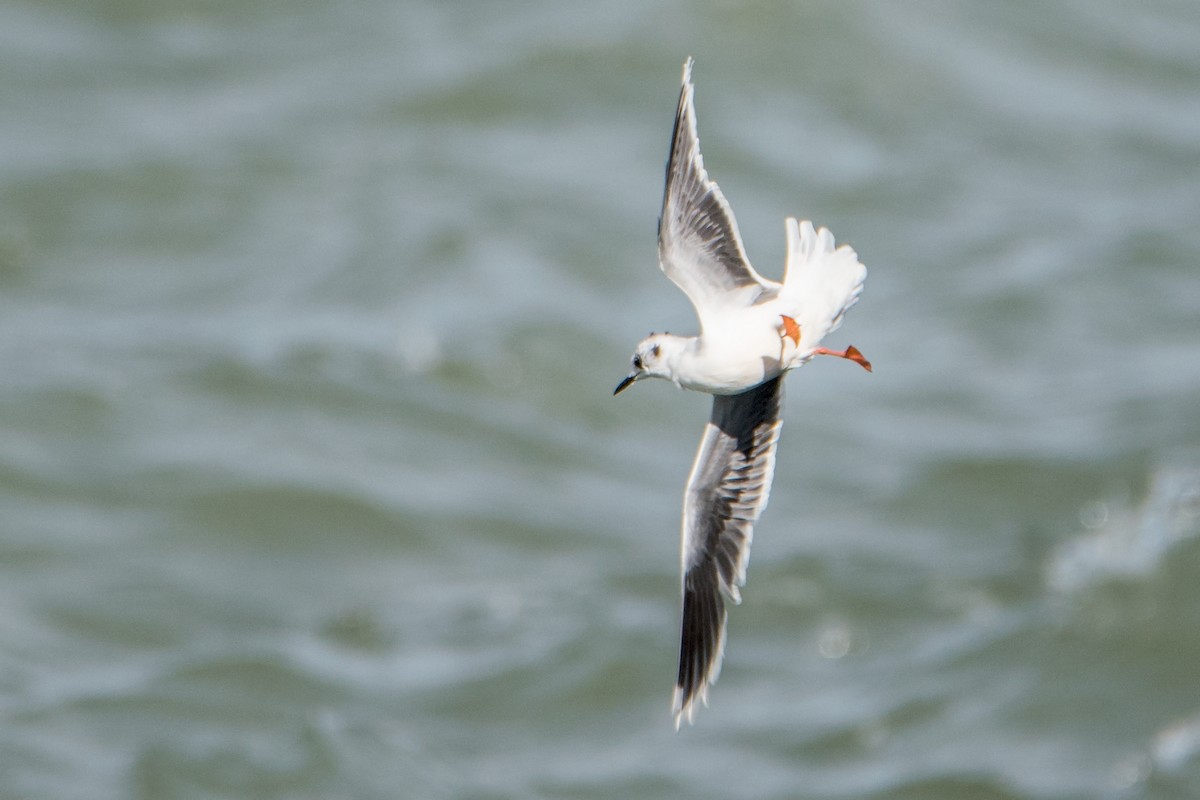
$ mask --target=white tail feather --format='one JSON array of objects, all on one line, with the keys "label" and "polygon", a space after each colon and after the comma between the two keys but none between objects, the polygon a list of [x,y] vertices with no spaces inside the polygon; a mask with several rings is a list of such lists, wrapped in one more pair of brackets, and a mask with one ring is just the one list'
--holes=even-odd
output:
[{"label": "white tail feather", "polygon": [[807,352],[818,346],[823,338],[839,326],[846,311],[857,302],[867,275],[866,267],[858,260],[856,252],[846,244],[835,248],[835,239],[826,227],[815,231],[810,221],[799,222],[790,216],[786,221],[787,241],[786,269],[780,298],[784,306],[795,310],[793,316],[800,327],[802,339],[796,350],[797,364],[808,360]]}]

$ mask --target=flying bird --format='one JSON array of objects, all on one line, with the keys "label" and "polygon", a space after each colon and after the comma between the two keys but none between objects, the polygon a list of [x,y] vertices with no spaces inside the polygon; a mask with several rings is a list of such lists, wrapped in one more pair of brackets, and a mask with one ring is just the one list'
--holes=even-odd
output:
[{"label": "flying bird", "polygon": [[678,674],[671,704],[676,730],[684,718],[691,724],[698,701],[707,704],[708,690],[719,674],[725,646],[726,598],[739,603],[754,526],[768,502],[780,429],[783,374],[822,354],[854,361],[870,372],[872,366],[853,345],[839,352],[820,346],[823,339],[841,324],[845,312],[859,300],[867,270],[849,245],[837,246],[829,230],[786,218],[787,252],[782,283],[759,276],[747,259],[732,210],[716,183],[709,178],[700,155],[690,57],[684,64],[658,231],[660,269],[689,297],[700,323],[699,336],[652,334],[639,343],[632,357],[632,370],[614,390],[614,396],[643,378],[664,378],[684,388],[713,394],[713,406],[684,493],[681,541],[682,618]]}]

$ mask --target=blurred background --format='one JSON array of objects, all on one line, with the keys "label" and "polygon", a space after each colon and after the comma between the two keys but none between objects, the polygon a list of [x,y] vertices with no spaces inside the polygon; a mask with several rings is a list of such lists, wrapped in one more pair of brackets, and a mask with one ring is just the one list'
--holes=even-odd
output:
[{"label": "blurred background", "polygon": [[[9,0],[0,18],[0,798],[194,798],[1195,798],[1200,790],[1200,17],[1193,2],[952,3],[718,1],[293,3],[270,0]],[[693,727],[674,733],[669,710],[677,649],[680,497],[710,400],[655,381],[613,400],[634,344],[650,330],[694,331],[690,305],[656,268],[655,228],[681,65],[692,54],[705,162],[734,207],[752,262],[770,278],[782,274],[785,215],[811,218],[854,246],[871,271],[863,300],[829,344],[862,348],[875,374],[829,358],[791,375],[772,503],[759,525],[743,605],[732,609],[724,673]]]}]

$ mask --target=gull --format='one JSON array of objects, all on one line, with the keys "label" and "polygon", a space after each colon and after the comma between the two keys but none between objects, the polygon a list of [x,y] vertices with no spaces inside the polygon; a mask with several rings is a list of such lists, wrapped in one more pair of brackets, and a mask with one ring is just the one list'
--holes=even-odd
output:
[{"label": "gull", "polygon": [[781,283],[761,277],[748,262],[732,210],[720,189],[707,175],[699,149],[691,74],[693,62],[689,57],[684,64],[658,229],[659,264],[663,272],[685,293],[698,315],[700,335],[651,334],[636,346],[630,373],[615,387],[614,396],[644,378],[664,378],[683,388],[713,394],[713,406],[684,493],[681,540],[682,618],[678,675],[671,703],[677,731],[683,718],[692,723],[698,700],[707,705],[708,688],[718,677],[725,649],[726,599],[740,603],[754,525],[768,502],[780,429],[783,374],[822,354],[854,361],[870,372],[871,365],[853,345],[839,352],[821,346],[821,341],[841,324],[845,312],[859,300],[867,270],[849,245],[836,246],[830,231],[789,217],[785,222],[787,241],[785,276]]}]

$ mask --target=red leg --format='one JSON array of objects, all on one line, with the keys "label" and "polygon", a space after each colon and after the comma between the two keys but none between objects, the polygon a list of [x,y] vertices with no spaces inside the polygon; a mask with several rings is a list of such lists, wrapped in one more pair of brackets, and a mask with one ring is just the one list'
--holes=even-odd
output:
[{"label": "red leg", "polygon": [[872,365],[862,354],[857,348],[851,345],[847,347],[845,351],[834,351],[823,347],[819,347],[814,350],[814,354],[828,355],[843,358],[857,363],[869,372],[872,372]]}]

